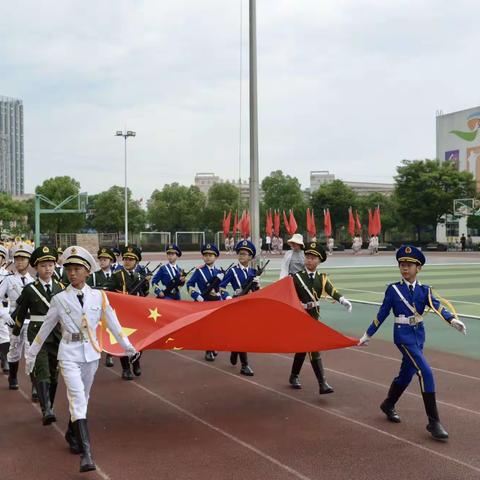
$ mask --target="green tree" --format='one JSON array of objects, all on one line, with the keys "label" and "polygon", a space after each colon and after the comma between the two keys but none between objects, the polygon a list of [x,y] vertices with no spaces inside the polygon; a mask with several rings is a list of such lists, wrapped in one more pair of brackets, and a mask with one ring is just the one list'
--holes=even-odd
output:
[{"label": "green tree", "polygon": [[[106,191],[100,193],[89,199],[89,222],[94,229],[100,232],[123,232],[125,225],[125,215],[124,188],[119,186],[113,186]],[[142,208],[139,201],[133,200],[131,192],[128,188],[127,192],[128,212],[128,224],[129,232],[137,233],[145,229],[146,212]]]},{"label": "green tree", "polygon": [[[307,199],[305,193],[301,190],[301,185],[298,179],[289,175],[285,175],[280,169],[273,172],[262,180],[261,187],[264,193],[263,201],[261,207],[260,229],[263,233],[265,222],[265,212],[269,209],[277,209],[287,211],[292,208],[298,225],[298,231],[301,232],[305,230],[306,226],[306,217]],[[283,228],[283,218],[282,220],[282,230]]]},{"label": "green tree", "polygon": [[359,203],[358,196],[353,189],[340,180],[334,180],[333,182],[327,183],[322,185],[311,194],[311,198],[310,205],[314,210],[317,222],[317,230],[321,231],[319,220],[323,222],[323,210],[329,207],[332,223],[332,232],[334,236],[338,230],[348,224],[348,208],[352,207],[353,209],[358,208]]},{"label": "green tree", "polygon": [[[27,228],[27,205],[22,201],[15,201],[10,194],[0,192],[0,236],[4,230],[12,234],[20,233],[24,233]],[[15,222],[16,226],[9,226]]]},{"label": "green tree", "polygon": [[[45,180],[42,185],[36,187],[35,192],[43,195],[52,201],[58,204],[67,198],[72,195],[77,195],[80,191],[80,183],[76,180],[67,176],[61,176]],[[79,213],[77,214],[47,214],[41,215],[41,229],[42,233],[72,233],[80,231],[85,226],[85,214]],[[78,207],[77,198],[76,197],[61,208],[70,209],[74,209]],[[42,202],[42,208],[46,208],[50,206]]]},{"label": "green tree", "polygon": [[234,184],[228,183],[219,183],[212,186],[209,190],[207,200],[207,204],[204,210],[204,223],[208,229],[214,232],[221,230],[223,215],[224,212],[228,213],[231,209],[232,213],[232,221],[231,226],[233,226],[233,217],[236,210],[247,208],[241,201],[240,196],[240,190]]},{"label": "green tree", "polygon": [[475,182],[472,174],[468,172],[458,172],[452,162],[442,162],[428,159],[424,161],[408,161],[404,160],[397,170],[395,193],[399,217],[405,225],[410,225],[414,228],[417,235],[417,240],[420,241],[422,230],[429,228],[434,231],[437,223],[444,214],[452,213],[453,207],[453,199],[458,198],[466,198],[475,196]]},{"label": "green tree", "polygon": [[203,212],[206,202],[206,197],[197,187],[193,186],[188,187],[180,185],[176,183],[164,185],[162,190],[154,190],[148,202],[147,209],[147,217],[152,230],[157,231],[192,231],[204,229],[203,220]]}]

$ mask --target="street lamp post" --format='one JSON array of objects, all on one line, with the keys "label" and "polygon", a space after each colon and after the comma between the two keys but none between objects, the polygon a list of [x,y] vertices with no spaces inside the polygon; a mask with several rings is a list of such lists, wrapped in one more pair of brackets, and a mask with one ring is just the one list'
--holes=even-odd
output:
[{"label": "street lamp post", "polygon": [[127,178],[127,137],[136,137],[136,132],[132,131],[116,131],[116,137],[124,137],[124,153],[125,173],[124,192],[125,214],[125,246],[129,245],[128,244],[128,201]]}]

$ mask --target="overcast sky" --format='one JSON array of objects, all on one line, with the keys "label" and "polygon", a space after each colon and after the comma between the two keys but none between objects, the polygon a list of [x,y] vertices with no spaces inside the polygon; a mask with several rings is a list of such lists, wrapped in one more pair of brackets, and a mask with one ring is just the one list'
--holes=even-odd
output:
[{"label": "overcast sky", "polygon": [[[123,140],[114,136],[115,131],[126,127],[138,133],[129,143],[129,184],[136,198],[148,198],[151,192],[167,183],[193,184],[195,172],[214,172],[223,178],[239,178],[240,54],[243,50],[243,95],[241,176],[248,179],[248,1],[233,0],[57,1],[3,1],[0,20],[0,95],[21,98],[24,103],[26,192],[32,192],[37,184],[53,175],[70,175],[81,181],[82,189],[92,194],[124,182]],[[401,159],[435,157],[435,111],[449,112],[480,105],[478,61],[480,2],[472,0],[257,0],[259,136],[260,178],[277,169],[298,177],[304,187],[308,187],[310,170],[328,170],[343,180],[390,182]],[[240,47],[241,17],[243,21],[243,43]]]}]

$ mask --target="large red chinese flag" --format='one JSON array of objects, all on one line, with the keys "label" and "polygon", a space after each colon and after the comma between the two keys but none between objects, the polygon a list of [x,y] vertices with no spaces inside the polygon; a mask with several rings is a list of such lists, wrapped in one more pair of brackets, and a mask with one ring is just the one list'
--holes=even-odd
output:
[{"label": "large red chinese flag", "polygon": [[[312,318],[306,313],[297,297],[292,277],[287,277],[267,287],[256,292],[226,301],[196,303],[198,302],[164,300],[151,297],[137,297],[108,292],[110,303],[116,312],[123,330],[137,350],[152,349],[177,349],[260,352],[266,353],[283,352],[304,352],[336,349],[356,345],[358,340],[346,336]],[[102,332],[103,347],[106,352],[122,356],[123,351],[108,330]]]},{"label": "large red chinese flag", "polygon": [[274,216],[274,233],[277,238],[280,234],[280,223],[281,223],[280,219],[280,215],[279,211],[275,211]]},{"label": "large red chinese flag", "polygon": [[348,231],[351,237],[354,237],[355,233],[355,222],[352,209],[351,206],[348,210],[349,218],[349,222]]}]

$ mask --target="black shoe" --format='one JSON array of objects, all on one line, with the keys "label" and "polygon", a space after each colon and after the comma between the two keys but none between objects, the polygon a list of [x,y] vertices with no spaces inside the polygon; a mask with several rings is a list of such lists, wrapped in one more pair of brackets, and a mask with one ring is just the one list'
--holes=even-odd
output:
[{"label": "black shoe", "polygon": [[238,353],[236,352],[231,352],[230,357],[230,361],[231,365],[235,366],[237,364],[238,358]]},{"label": "black shoe", "polygon": [[132,362],[132,366],[133,374],[136,376],[140,376],[142,372],[141,373],[141,368],[139,360],[138,360],[133,363]]},{"label": "black shoe", "polygon": [[247,376],[254,376],[254,373],[250,366],[248,364],[246,365],[242,365],[240,372],[240,374]]},{"label": "black shoe", "polygon": [[76,435],[78,442],[81,446],[82,450],[80,464],[80,472],[86,472],[96,470],[96,467],[91,454],[91,448],[90,444],[89,433],[86,419],[81,419],[74,422],[74,426]]},{"label": "black shoe", "polygon": [[334,389],[325,381],[319,385],[319,393],[322,394],[329,394],[334,392]]},{"label": "black shoe", "polygon": [[432,437],[438,440],[447,440],[449,437],[448,433],[442,425],[439,420],[433,419],[429,419],[429,423],[426,427],[427,431],[431,432]]},{"label": "black shoe", "polygon": [[37,387],[39,402],[40,403],[43,415],[42,419],[42,423],[45,427],[56,421],[56,417],[51,407],[50,396],[50,384],[45,381],[37,382]]},{"label": "black shoe", "polygon": [[106,357],[105,362],[105,366],[108,367],[113,367],[114,365],[113,359],[112,355],[107,354]]},{"label": "black shoe", "polygon": [[216,359],[215,358],[213,351],[206,351],[205,356],[205,360],[207,361],[212,362]]},{"label": "black shoe", "polygon": [[82,453],[82,449],[81,446],[78,441],[73,424],[70,418],[68,425],[67,430],[65,434],[65,439],[69,445],[70,452],[73,454],[77,454],[77,455]]},{"label": "black shoe", "polygon": [[434,439],[443,441],[447,440],[449,436],[447,432],[440,422],[439,416],[436,403],[436,397],[434,392],[422,392],[423,402],[424,400],[425,409],[429,422],[426,428],[430,433]]},{"label": "black shoe", "polygon": [[216,358],[218,356],[218,352],[216,351],[212,351],[214,357]]},{"label": "black shoe", "polygon": [[10,372],[8,377],[9,387],[10,390],[18,390],[19,388],[17,377],[19,362],[9,362]]},{"label": "black shoe", "polygon": [[299,376],[294,374],[292,374],[291,376],[290,374],[289,382],[293,389],[301,389],[302,387],[302,386],[299,380]]},{"label": "black shoe", "polygon": [[394,407],[389,405],[386,399],[380,406],[380,409],[384,412],[387,417],[388,420],[394,423],[400,423],[401,419],[397,412],[396,412]]},{"label": "black shoe", "polygon": [[127,380],[133,380],[134,378],[133,374],[132,373],[131,369],[123,369],[122,374],[122,379]]}]

